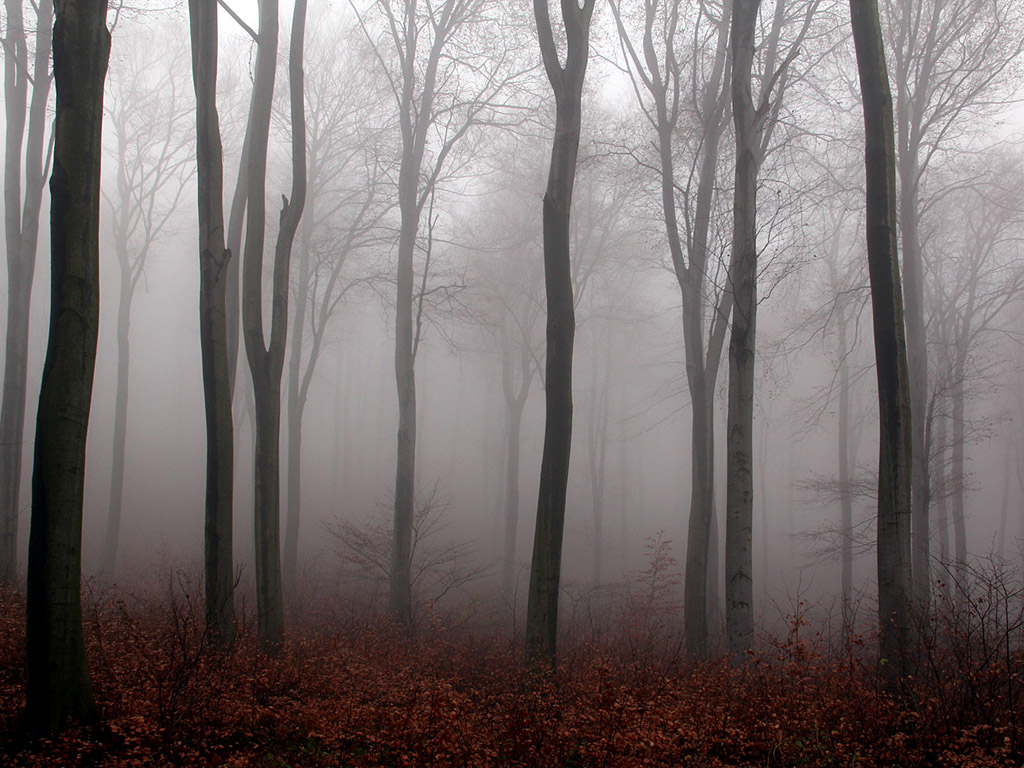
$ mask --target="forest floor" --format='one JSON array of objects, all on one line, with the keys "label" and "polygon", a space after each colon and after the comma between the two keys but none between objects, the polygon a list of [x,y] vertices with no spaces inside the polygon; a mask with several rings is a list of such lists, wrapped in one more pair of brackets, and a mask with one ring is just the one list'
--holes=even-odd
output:
[{"label": "forest floor", "polygon": [[845,652],[826,654],[815,650],[816,633],[794,620],[790,634],[734,669],[724,660],[688,663],[653,631],[649,614],[619,624],[619,632],[599,642],[564,642],[557,674],[528,674],[512,631],[451,629],[439,617],[411,639],[380,620],[344,621],[323,614],[292,622],[286,644],[274,658],[256,652],[252,626],[243,622],[234,650],[219,653],[205,641],[198,589],[174,587],[131,597],[114,588],[86,600],[86,630],[91,673],[102,720],[47,740],[31,740],[18,728],[24,703],[24,598],[9,591],[0,593],[0,764],[15,766],[485,766],[1016,766],[1024,764],[1024,701],[1019,700],[1024,661],[1019,651],[995,654],[982,665],[962,661],[962,651],[930,652],[926,675],[899,700],[883,693],[864,640],[850,636]]}]

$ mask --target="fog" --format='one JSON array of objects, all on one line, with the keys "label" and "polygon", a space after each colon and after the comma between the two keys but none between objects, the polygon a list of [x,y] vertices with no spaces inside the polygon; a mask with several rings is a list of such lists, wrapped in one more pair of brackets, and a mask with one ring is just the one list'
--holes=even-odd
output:
[{"label": "fog", "polygon": [[[878,451],[878,416],[862,209],[861,124],[841,3],[824,3],[798,56],[761,173],[758,216],[760,259],[753,470],[755,615],[767,627],[801,601],[829,612],[840,602],[839,366],[849,372],[855,597],[869,607],[875,599],[874,486]],[[549,92],[533,52],[532,19],[509,9],[503,34],[518,35],[520,61],[509,67],[508,109],[469,129],[425,204],[414,262],[419,340],[416,355],[416,498],[440,515],[435,541],[458,549],[459,567],[476,575],[445,596],[440,606],[488,605],[480,621],[508,616],[501,588],[509,420],[503,388],[531,379],[522,415],[514,603],[521,616],[525,607],[544,430],[544,309],[541,210],[553,118]],[[564,617],[590,590],[624,588],[649,567],[653,543],[671,541],[672,573],[683,574],[690,507],[692,409],[687,385],[680,291],[667,249],[648,121],[640,110],[611,14],[601,7],[594,22],[573,217],[573,259],[577,314],[572,455],[568,483],[562,577]],[[305,406],[302,437],[299,600],[373,600],[386,610],[386,581],[356,580],[343,532],[392,525],[398,424],[394,361],[399,126],[380,60],[367,46],[381,31],[369,8],[361,30],[349,5],[315,2],[310,8],[306,57],[308,131],[329,130],[327,106],[352,112],[322,139],[316,209],[308,202],[292,257],[292,328],[296,303],[300,250],[310,255],[321,292],[353,223],[369,168],[377,168],[374,219],[337,274],[344,293],[327,323]],[[200,354],[193,103],[185,8],[124,10],[116,22],[107,84],[108,106],[145,85],[185,115],[175,135],[176,181],[157,191],[152,202],[166,220],[142,266],[130,314],[131,353],[120,543],[114,572],[101,572],[112,474],[121,275],[116,250],[116,219],[126,200],[118,192],[118,152],[146,163],[158,141],[119,148],[110,113],[104,129],[100,335],[88,437],[82,571],[94,583],[132,583],[139,573],[202,569],[205,460],[204,408]],[[1024,239],[1024,167],[1019,55],[1010,62],[931,145],[921,187],[930,414],[951,414],[947,348],[973,310],[976,326],[965,338],[964,476],[947,467],[945,487],[932,487],[933,513],[962,485],[967,553],[972,562],[1019,558],[1024,532],[1021,294]],[[234,191],[255,54],[251,39],[222,11],[219,107],[224,141],[226,207]],[[242,348],[235,392],[235,560],[244,590],[253,588],[253,431],[251,381]],[[30,515],[31,441],[48,318],[47,197],[46,193],[32,300],[25,450],[18,531],[19,561],[24,568]],[[728,342],[714,392],[716,517],[710,589],[715,632],[723,620]],[[708,294],[724,287],[731,232],[732,127],[726,124],[712,210]],[[268,254],[282,194],[289,194],[286,37],[282,38],[268,172]],[[688,115],[679,124],[677,193],[688,201],[699,136]],[[933,473],[950,462],[952,422],[930,447]],[[158,108],[129,109],[129,137],[141,135]],[[287,408],[282,404],[282,527],[286,516]],[[932,516],[932,557],[954,537]],[[847,337],[840,342],[836,322],[841,311]],[[136,230],[127,245],[137,255],[141,241]],[[255,26],[255,7],[237,10]],[[969,293],[977,305],[956,315]]]}]

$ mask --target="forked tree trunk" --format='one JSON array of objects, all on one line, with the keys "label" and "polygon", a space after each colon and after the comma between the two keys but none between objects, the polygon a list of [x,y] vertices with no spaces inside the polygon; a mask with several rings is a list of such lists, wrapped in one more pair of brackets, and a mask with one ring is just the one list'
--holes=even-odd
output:
[{"label": "forked tree trunk", "polygon": [[[25,408],[27,392],[30,302],[36,259],[41,202],[44,185],[44,148],[47,101],[50,87],[49,68],[53,14],[53,0],[40,0],[37,6],[37,27],[31,98],[28,108],[28,133],[25,139],[28,60],[21,0],[7,0],[8,25],[4,49],[5,73],[4,91],[5,111],[4,215],[7,258],[7,314],[3,383],[0,405],[0,583],[13,584],[17,580],[18,528],[21,511],[21,480],[24,449]],[[20,149],[25,142],[25,164],[22,170]],[[21,182],[23,170],[25,183],[23,199]]]},{"label": "forked tree trunk", "polygon": [[877,557],[880,646],[884,674],[894,681],[910,671],[912,586],[910,541],[912,437],[906,341],[904,337],[903,306],[897,251],[895,160],[892,103],[876,0],[850,0],[851,22],[856,49],[865,121],[866,227],[880,419],[880,437],[878,470]]},{"label": "forked tree trunk", "polygon": [[733,240],[729,278],[734,298],[729,356],[730,365],[727,431],[726,616],[729,651],[737,661],[753,647],[753,576],[752,553],[753,497],[753,415],[757,290],[756,196],[759,161],[757,119],[751,91],[751,80],[755,30],[760,0],[736,0],[733,13],[731,42],[733,59],[732,100],[736,142],[736,162],[733,211]]},{"label": "forked tree trunk", "polygon": [[218,38],[218,10],[216,0],[189,0],[193,77],[196,105],[200,284],[200,326],[206,434],[206,482],[204,539],[206,627],[216,644],[229,645],[234,640],[232,539],[233,533],[233,431],[229,366],[226,298],[232,253],[225,249],[222,146],[216,102]]},{"label": "forked tree trunk", "polygon": [[111,40],[106,25],[106,0],[58,0],[53,38],[53,56],[56,96],[54,165],[51,180],[51,303],[49,337],[43,372],[36,427],[26,613],[27,721],[31,728],[51,732],[61,729],[69,720],[92,720],[96,714],[84,644],[81,608],[81,537],[87,427],[89,418],[99,319],[99,229],[101,137],[104,83]]},{"label": "forked tree trunk", "polygon": [[276,653],[283,638],[284,627],[280,540],[280,434],[281,386],[287,330],[290,254],[303,209],[306,191],[305,131],[302,62],[306,1],[295,2],[289,54],[290,113],[292,133],[292,197],[283,199],[279,231],[274,253],[270,337],[268,345],[263,329],[262,283],[265,210],[264,201],[268,134],[276,66],[278,0],[262,0],[260,11],[260,38],[250,118],[253,127],[250,132],[245,257],[243,268],[243,330],[255,401],[255,485],[254,508],[258,632],[262,650]]},{"label": "forked tree trunk", "polygon": [[557,620],[564,519],[572,430],[572,363],[575,322],[570,256],[570,213],[581,130],[582,90],[589,52],[589,33],[595,0],[585,0],[581,8],[575,0],[560,1],[566,48],[565,65],[561,64],[549,17],[548,0],[534,0],[534,11],[544,66],[554,93],[556,109],[555,131],[547,186],[543,202],[543,244],[547,303],[546,350],[546,418],[535,534],[531,566],[526,632],[527,661],[533,664],[544,661],[554,664],[557,648]]}]

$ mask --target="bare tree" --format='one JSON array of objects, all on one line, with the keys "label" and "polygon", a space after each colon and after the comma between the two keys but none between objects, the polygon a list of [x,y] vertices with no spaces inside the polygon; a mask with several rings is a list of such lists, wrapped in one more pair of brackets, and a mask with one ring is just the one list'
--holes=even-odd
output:
[{"label": "bare tree", "polygon": [[353,273],[351,260],[376,245],[385,245],[389,234],[382,221],[394,204],[383,193],[388,180],[391,153],[382,136],[387,128],[374,95],[378,83],[364,65],[365,53],[348,47],[349,55],[337,54],[335,34],[318,33],[312,42],[318,61],[306,86],[308,137],[308,192],[300,230],[294,284],[294,306],[288,364],[287,422],[288,426],[287,499],[283,563],[285,585],[290,591],[296,587],[301,500],[301,450],[303,418],[308,395],[327,337],[330,322],[351,291],[380,277],[371,269]]},{"label": "bare tree", "polygon": [[0,583],[13,584],[17,577],[18,533],[28,365],[28,342],[30,299],[35,267],[41,203],[50,156],[44,149],[47,143],[46,112],[51,82],[49,67],[52,36],[53,0],[41,0],[35,5],[36,17],[35,51],[30,76],[28,43],[21,0],[6,0],[7,32],[4,41],[5,158],[4,163],[4,216],[8,282],[4,377],[0,403]]},{"label": "bare tree", "polygon": [[570,217],[580,139],[583,85],[589,53],[589,34],[596,0],[584,0],[582,7],[574,0],[561,0],[561,18],[566,54],[563,66],[549,15],[548,0],[533,0],[542,60],[555,97],[556,118],[549,173],[543,204],[544,261],[547,304],[545,381],[546,417],[535,534],[530,579],[526,633],[527,660],[533,663],[556,660],[558,603],[566,495],[572,431],[572,366],[575,319],[570,251],[571,236]]},{"label": "bare tree", "polygon": [[[955,574],[965,574],[968,563],[965,504],[967,446],[980,424],[968,416],[967,404],[973,394],[986,387],[991,364],[986,362],[986,343],[1003,336],[1005,329],[1001,322],[1024,290],[1024,271],[1021,267],[1024,175],[1021,158],[1000,152],[990,152],[991,170],[983,177],[953,189],[936,202],[936,211],[949,213],[937,216],[927,244],[943,256],[926,261],[929,293],[934,307],[928,323],[934,344],[938,347],[928,401],[925,445],[931,449],[932,467],[941,465],[931,493],[948,500],[953,533]],[[949,424],[948,439],[938,442],[931,422],[941,417],[944,421],[939,431],[944,438]],[[946,520],[940,520],[937,533],[942,542],[948,533]],[[940,543],[940,564],[948,567],[948,554]],[[951,461],[947,468],[945,457],[947,450]]]},{"label": "bare tree", "polygon": [[186,131],[193,105],[184,102],[180,91],[184,54],[158,41],[149,41],[123,60],[124,70],[109,78],[108,111],[117,161],[112,194],[103,193],[108,208],[112,239],[119,269],[120,285],[116,332],[117,348],[113,446],[107,525],[101,567],[108,575],[115,572],[120,530],[126,454],[130,358],[130,327],[133,302],[152,250],[167,230],[195,168]]},{"label": "bare tree", "polygon": [[909,671],[911,604],[910,520],[911,422],[906,343],[903,328],[903,305],[897,254],[895,155],[892,101],[876,0],[850,0],[851,20],[861,86],[865,124],[866,226],[880,420],[878,491],[877,573],[881,656],[885,660],[884,671],[897,679]]},{"label": "bare tree", "polygon": [[[464,540],[453,540],[448,536],[445,515],[448,508],[436,485],[418,501],[413,523],[411,582],[413,593],[413,622],[415,627],[443,598],[486,575],[486,568],[473,563],[473,542]],[[343,562],[343,572],[348,578],[370,582],[389,590],[393,533],[393,520],[365,520],[358,523],[341,520],[326,523],[325,529],[337,542],[337,551]]]},{"label": "bare tree", "polygon": [[283,197],[279,231],[274,253],[270,336],[268,344],[263,328],[263,271],[267,148],[276,68],[278,29],[278,0],[262,0],[260,7],[260,28],[252,102],[249,116],[247,170],[246,228],[242,301],[244,341],[254,389],[256,421],[254,518],[255,526],[257,601],[260,647],[275,652],[281,644],[284,628],[280,541],[280,463],[279,459],[281,384],[286,344],[290,261],[292,245],[303,210],[306,193],[306,141],[302,60],[304,43],[306,0],[297,0],[294,7],[289,52],[289,81],[291,129],[292,179],[291,198]]},{"label": "bare tree", "polygon": [[912,487],[913,519],[913,563],[915,599],[924,606],[928,603],[930,582],[928,449],[924,442],[929,383],[926,330],[925,283],[925,260],[921,228],[929,207],[926,185],[931,165],[946,151],[969,141],[971,118],[987,113],[1012,97],[1014,79],[1005,76],[1024,49],[1024,7],[1016,3],[1003,3],[992,0],[884,0],[885,36],[892,56],[896,97],[897,166],[899,178],[899,217],[906,304],[906,327],[911,384],[914,454]]},{"label": "bare tree", "polygon": [[[733,295],[730,291],[708,292],[709,273],[713,268],[710,244],[719,156],[718,146],[726,127],[728,98],[728,41],[732,3],[728,0],[718,10],[701,1],[692,30],[688,27],[684,4],[677,0],[645,3],[642,31],[631,30],[617,0],[610,1],[636,96],[656,137],[656,157],[652,164],[659,176],[662,215],[671,262],[682,296],[687,385],[692,406],[690,507],[687,542],[684,613],[687,649],[698,657],[707,653],[708,619],[707,615],[708,563],[714,495],[714,439],[713,398]],[[680,127],[686,117],[693,120],[696,139],[686,170],[677,170]],[[690,35],[698,48],[688,54],[682,53]],[[687,95],[691,77],[694,84],[692,113]],[[712,63],[709,71],[696,63],[707,55]]]},{"label": "bare tree", "polygon": [[[401,138],[398,190],[400,224],[397,254],[395,324],[395,368],[399,418],[394,505],[395,518],[390,610],[399,625],[411,627],[410,554],[415,486],[416,430],[415,361],[422,315],[418,310],[414,322],[414,306],[423,307],[428,264],[418,282],[413,264],[419,247],[429,263],[433,245],[432,228],[435,220],[428,216],[427,243],[422,242],[421,223],[425,209],[432,203],[460,142],[477,126],[509,122],[509,113],[518,111],[507,99],[506,88],[519,77],[512,49],[495,36],[497,19],[483,12],[490,7],[485,0],[445,0],[437,4],[380,0],[373,3],[384,24],[380,33],[365,14],[360,21],[389,80],[389,89],[397,107]],[[415,296],[417,282],[421,285],[419,302]]]},{"label": "bare tree", "polygon": [[55,139],[51,183],[51,304],[49,337],[42,378],[36,426],[26,612],[27,720],[31,728],[50,732],[61,729],[70,720],[92,720],[96,714],[84,644],[81,609],[81,534],[87,428],[89,419],[99,319],[99,251],[100,163],[102,148],[103,87],[111,40],[106,25],[107,0],[58,0],[53,38],[53,57],[56,88]]}]

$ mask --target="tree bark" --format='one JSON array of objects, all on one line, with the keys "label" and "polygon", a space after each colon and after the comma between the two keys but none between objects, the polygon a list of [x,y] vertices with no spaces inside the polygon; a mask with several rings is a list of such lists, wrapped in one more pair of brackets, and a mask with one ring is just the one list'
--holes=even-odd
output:
[{"label": "tree bark", "polygon": [[125,470],[125,458],[127,431],[128,401],[130,357],[130,322],[133,288],[126,263],[122,263],[121,286],[119,300],[116,337],[117,341],[117,352],[113,446],[107,524],[101,566],[104,573],[111,575],[115,574],[120,530]]},{"label": "tree bark", "polygon": [[223,164],[221,138],[216,102],[218,39],[218,10],[216,0],[189,0],[193,75],[196,103],[200,286],[200,338],[207,444],[204,543],[206,626],[215,643],[228,646],[234,639],[233,602],[233,430],[229,365],[226,297],[232,253],[225,248],[223,204]]},{"label": "tree bark", "polygon": [[268,345],[263,332],[262,280],[265,210],[266,157],[276,64],[278,29],[278,0],[263,0],[260,9],[260,38],[250,117],[251,122],[246,210],[246,239],[244,256],[242,305],[244,341],[253,384],[256,416],[254,521],[255,531],[258,631],[261,649],[276,653],[283,638],[284,627],[280,540],[280,433],[281,387],[286,339],[291,249],[304,206],[306,190],[305,130],[302,62],[306,1],[295,2],[289,54],[290,113],[292,133],[292,197],[283,199],[279,231],[274,253],[270,337]]},{"label": "tree bark", "polygon": [[840,500],[841,583],[844,617],[853,605],[853,519],[852,476],[855,469],[855,461],[851,451],[850,398],[850,377],[847,357],[850,353],[847,329],[846,307],[841,304],[837,308],[837,321],[839,337],[839,365],[838,432],[838,468]]},{"label": "tree bark", "polygon": [[731,43],[733,60],[732,101],[736,141],[736,160],[733,215],[733,239],[730,272],[730,286],[734,296],[729,356],[730,366],[727,429],[726,618],[729,651],[738,659],[753,648],[753,583],[752,560],[753,488],[753,415],[757,290],[756,196],[759,161],[757,119],[751,89],[754,35],[761,0],[736,0],[733,14]]},{"label": "tree bark", "polygon": [[[6,123],[5,134],[4,195],[8,290],[3,386],[0,396],[0,583],[13,584],[17,580],[18,524],[21,511],[21,480],[24,449],[25,406],[27,394],[29,323],[31,293],[35,267],[42,193],[44,188],[44,148],[47,99],[50,88],[49,66],[53,17],[53,0],[41,0],[37,7],[37,28],[31,97],[28,107],[28,134],[25,142],[28,59],[21,0],[7,0],[8,28],[5,43],[5,71],[4,94]],[[21,153],[25,140],[24,165],[25,187],[23,199]]]},{"label": "tree bark", "polygon": [[508,601],[513,598],[516,587],[516,554],[518,539],[520,497],[520,467],[522,418],[534,371],[532,359],[527,350],[523,350],[520,361],[522,379],[518,391],[514,391],[514,386],[510,353],[507,349],[503,351],[503,392],[506,411],[505,426],[505,458],[504,525],[502,567],[502,594]]},{"label": "tree bark", "polygon": [[543,62],[554,93],[556,120],[548,180],[543,203],[543,244],[547,303],[545,391],[546,417],[535,534],[529,588],[526,634],[527,661],[554,663],[557,650],[557,619],[563,532],[572,429],[572,363],[575,322],[570,254],[570,212],[580,138],[583,85],[588,58],[590,24],[595,0],[585,0],[581,8],[575,0],[560,0],[567,50],[564,67],[560,62],[549,16],[548,0],[534,0],[534,10]]},{"label": "tree bark", "polygon": [[884,673],[892,680],[901,677],[910,670],[911,607],[912,591],[910,539],[910,478],[912,454],[910,399],[902,298],[897,251],[895,155],[892,103],[876,0],[850,0],[851,22],[856,49],[865,121],[866,225],[880,419],[877,558],[880,647]]},{"label": "tree bark", "polygon": [[51,180],[51,303],[49,338],[42,379],[36,427],[26,613],[27,721],[31,728],[52,733],[71,720],[90,721],[96,716],[84,644],[81,609],[81,536],[86,440],[92,390],[99,316],[99,229],[101,137],[104,83],[111,40],[106,25],[106,0],[58,0],[53,37],[53,58],[56,94],[54,162]]}]

